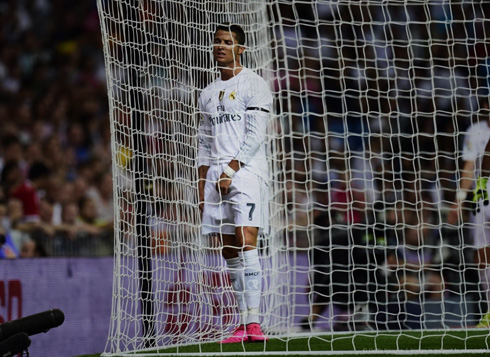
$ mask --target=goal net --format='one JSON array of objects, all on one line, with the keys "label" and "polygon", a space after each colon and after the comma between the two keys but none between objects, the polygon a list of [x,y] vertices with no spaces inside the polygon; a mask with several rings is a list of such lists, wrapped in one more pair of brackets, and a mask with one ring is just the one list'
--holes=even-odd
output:
[{"label": "goal net", "polygon": [[[268,132],[270,232],[258,240],[263,276],[260,323],[267,334],[288,341],[294,337],[329,333],[333,341],[344,332],[403,335],[409,331],[437,331],[441,336],[451,329],[474,329],[486,313],[490,275],[476,257],[485,245],[485,207],[475,215],[470,195],[481,164],[485,143],[490,136],[488,102],[490,79],[489,5],[479,1],[415,1],[183,0],[98,0],[106,67],[112,138],[114,187],[116,212],[113,305],[106,355],[152,354],[158,349],[181,346],[215,342],[228,336],[238,324],[238,310],[218,241],[201,235],[197,191],[197,134],[199,113],[197,98],[204,87],[219,76],[212,58],[212,41],[216,25],[226,22],[241,24],[247,35],[243,63],[269,82],[275,101]],[[393,349],[405,348],[397,343]]]}]

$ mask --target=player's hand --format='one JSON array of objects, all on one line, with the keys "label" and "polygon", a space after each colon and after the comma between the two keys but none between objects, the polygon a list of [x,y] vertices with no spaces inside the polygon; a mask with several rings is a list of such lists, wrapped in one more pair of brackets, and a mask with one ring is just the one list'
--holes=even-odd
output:
[{"label": "player's hand", "polygon": [[475,214],[480,211],[480,201],[484,201],[483,202],[484,205],[488,205],[490,201],[489,199],[489,195],[487,189],[488,177],[479,177],[476,182],[476,186],[473,193],[473,202],[474,208],[473,213]]},{"label": "player's hand", "polygon": [[231,184],[232,180],[231,178],[226,175],[227,174],[222,173],[217,183],[216,184],[216,188],[219,194],[220,193],[222,195],[226,195],[228,194],[230,189],[229,188]]}]

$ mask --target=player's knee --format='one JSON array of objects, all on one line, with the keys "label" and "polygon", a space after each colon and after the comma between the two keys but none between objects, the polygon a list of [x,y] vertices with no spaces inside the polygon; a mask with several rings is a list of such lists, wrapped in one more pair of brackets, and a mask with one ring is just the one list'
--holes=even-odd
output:
[{"label": "player's knee", "polygon": [[245,250],[255,249],[257,242],[258,228],[256,227],[237,227],[236,232],[237,245],[241,247]]},{"label": "player's knee", "polygon": [[230,259],[238,257],[238,251],[239,251],[236,247],[226,246],[222,248],[222,255],[224,259]]}]

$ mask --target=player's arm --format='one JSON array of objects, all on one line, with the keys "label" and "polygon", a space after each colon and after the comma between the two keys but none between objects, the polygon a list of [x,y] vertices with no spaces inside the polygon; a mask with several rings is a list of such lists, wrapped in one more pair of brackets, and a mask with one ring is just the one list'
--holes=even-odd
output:
[{"label": "player's arm", "polygon": [[246,165],[251,161],[260,147],[266,141],[267,125],[270,114],[270,109],[261,107],[252,107],[248,106],[245,113],[246,121],[246,133],[239,150],[235,157],[236,160]]},{"label": "player's arm", "polygon": [[199,99],[200,109],[201,110],[198,134],[198,155],[197,159],[198,173],[198,190],[199,208],[202,213],[204,206],[204,190],[206,181],[207,173],[209,169],[211,156],[212,138],[212,133],[207,116],[202,109],[201,102]]},{"label": "player's arm", "polygon": [[255,90],[250,92],[249,96],[246,101],[245,113],[246,127],[246,134],[236,155],[235,154],[235,159],[246,165],[250,162],[263,143],[266,141],[267,133],[267,128],[270,117],[270,113],[272,106],[272,94],[266,82],[262,79],[258,79],[249,86]]},{"label": "player's arm", "polygon": [[457,224],[459,217],[462,217],[462,212],[461,210],[464,202],[474,183],[475,177],[475,161],[471,160],[465,160],[461,174],[460,185],[459,189],[456,193],[455,201],[448,213],[448,218],[447,220],[449,224]]},{"label": "player's arm", "polygon": [[261,111],[256,108],[250,108],[245,112],[246,122],[246,133],[239,150],[234,159],[230,161],[228,165],[225,169],[217,183],[217,191],[224,195],[228,194],[232,179],[235,174],[240,168],[249,163],[261,145],[266,139],[266,132],[269,115],[269,111]]},{"label": "player's arm", "polygon": [[231,184],[232,180],[232,179],[235,174],[243,165],[240,161],[234,159],[229,162],[228,167],[227,166],[222,174],[221,174],[216,186],[217,191],[226,196],[229,192],[229,188]]},{"label": "player's arm", "polygon": [[475,177],[475,162],[472,160],[468,160],[464,162],[463,170],[461,174],[460,189],[457,194],[457,201],[463,201],[466,197],[474,183]]},{"label": "player's arm", "polygon": [[266,139],[268,122],[270,117],[270,112],[272,105],[272,96],[270,91],[265,82],[261,82],[257,84],[257,89],[246,102],[245,114],[246,128],[246,132],[239,149],[234,159],[229,162],[228,166],[221,175],[217,187],[218,191],[224,194],[228,194],[229,188],[232,179],[234,175],[242,166],[246,165],[250,162]]}]

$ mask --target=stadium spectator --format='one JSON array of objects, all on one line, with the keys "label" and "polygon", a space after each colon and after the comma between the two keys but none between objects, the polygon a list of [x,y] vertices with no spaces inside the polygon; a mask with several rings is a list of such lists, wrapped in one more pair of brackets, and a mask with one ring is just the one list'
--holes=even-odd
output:
[{"label": "stadium spectator", "polygon": [[21,258],[28,258],[43,257],[47,256],[45,249],[44,251],[44,246],[39,243],[35,240],[31,239],[29,239],[25,242],[24,242],[21,248],[19,256]]},{"label": "stadium spectator", "polygon": [[79,203],[86,197],[88,188],[89,188],[89,184],[86,180],[82,175],[77,175],[77,177],[72,181],[73,187],[71,200],[77,203]]},{"label": "stadium spectator", "polygon": [[405,221],[403,235],[403,241],[398,242],[398,255],[404,263],[404,269],[418,274],[423,273],[426,269],[441,268],[433,265],[434,253],[434,247],[439,246],[439,234],[438,230],[434,229],[435,226],[431,211],[425,206],[418,210],[411,210],[406,208],[404,211]]},{"label": "stadium spectator", "polygon": [[[316,196],[315,192],[310,192],[307,188],[304,181],[298,179],[294,180],[291,179],[286,182],[287,203],[288,201],[287,209],[289,226],[288,227],[288,238],[291,246],[302,247],[308,247],[310,243],[308,237],[310,226],[313,221],[315,213],[314,209],[315,205]],[[296,168],[303,167],[303,165],[297,165]],[[294,175],[296,178],[301,175]],[[304,171],[299,171],[300,174]]]},{"label": "stadium spectator", "polygon": [[[79,211],[78,220],[81,225],[85,231],[91,234],[95,235],[99,233],[104,229],[108,227],[107,222],[105,222],[98,217],[96,202],[91,198],[87,196],[83,197],[79,204]],[[108,226],[111,227],[111,225]]]},{"label": "stadium spectator", "polygon": [[65,237],[70,240],[75,240],[79,229],[78,225],[79,209],[79,205],[75,202],[71,201],[66,203],[63,207],[62,216],[62,224],[58,228],[60,231],[65,232]]},{"label": "stadium spectator", "polygon": [[23,213],[22,202],[15,198],[9,198],[6,203],[6,214],[2,220],[2,225],[5,230],[10,236],[18,252],[23,244],[29,238],[29,234],[32,228],[32,224],[26,224],[23,220]]},{"label": "stadium spectator", "polygon": [[2,232],[2,229],[0,229],[0,259],[13,259],[19,257],[19,253],[9,233],[10,232]]},{"label": "stadium spectator", "polygon": [[82,251],[80,253],[84,255],[90,252],[90,247],[96,247],[97,254],[105,254],[110,253],[113,241],[112,236],[112,222],[107,222],[99,218],[96,203],[92,198],[86,196],[79,202],[79,214],[77,220],[77,224],[79,225],[78,234],[78,240],[83,239],[83,244],[81,247]]},{"label": "stadium spectator", "polygon": [[2,188],[1,196],[4,201],[8,199],[11,195],[14,189],[22,183],[24,176],[17,160],[10,160],[5,162],[2,170],[1,179],[1,190]]},{"label": "stadium spectator", "polygon": [[21,172],[24,172],[27,164],[23,154],[23,147],[21,142],[15,129],[13,129],[14,133],[8,134],[8,128],[5,128],[2,134],[2,151],[1,162],[2,170],[5,165],[9,162],[17,162]]},{"label": "stadium spectator", "polygon": [[52,219],[51,223],[54,225],[58,225],[62,223],[62,214],[63,206],[69,202],[74,201],[74,185],[72,181],[68,181],[64,180],[58,175],[52,175],[47,185],[45,197],[47,201],[51,204],[52,208]]},{"label": "stadium spectator", "polygon": [[37,230],[49,236],[53,236],[54,232],[53,217],[54,208],[50,201],[44,197],[40,199],[39,212],[40,219],[37,225]]},{"label": "stadium spectator", "polygon": [[90,158],[90,148],[88,139],[86,134],[86,130],[81,123],[77,122],[73,122],[68,126],[67,131],[67,138],[66,142],[68,146],[74,150],[75,154],[75,159],[77,164],[82,164],[87,162]]},{"label": "stadium spectator", "polygon": [[43,190],[45,189],[50,175],[50,171],[44,163],[40,162],[35,162],[29,167],[27,179],[24,179],[16,184],[11,190],[8,197],[17,198],[22,202],[24,223],[39,222],[40,218],[39,213],[40,195],[44,194]]},{"label": "stadium spectator", "polygon": [[[366,223],[366,212],[367,199],[363,190],[357,187],[353,187],[352,175],[354,171],[350,164],[351,160],[342,153],[338,154],[333,153],[330,159],[330,164],[329,168],[332,173],[330,182],[331,181],[328,193],[330,197],[330,208],[332,215],[335,215],[334,221],[338,224],[346,226],[351,226],[360,223]],[[361,181],[356,179],[356,182]]]},{"label": "stadium spectator", "polygon": [[113,188],[112,176],[110,172],[102,171],[94,179],[95,184],[91,185],[87,190],[86,195],[94,201],[97,211],[97,217],[99,221],[106,225],[112,225],[114,220]]},{"label": "stadium spectator", "polygon": [[0,204],[0,259],[5,258],[15,258],[19,255],[17,247],[13,241],[9,231],[10,225],[8,222],[7,212],[7,208],[5,204]]}]

